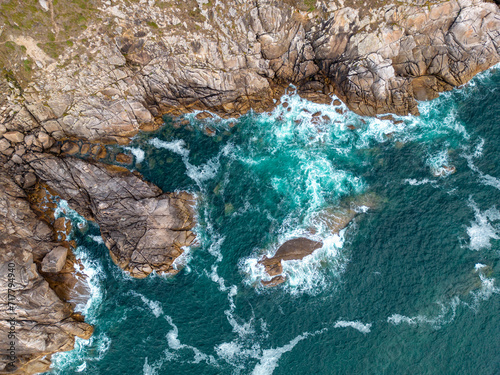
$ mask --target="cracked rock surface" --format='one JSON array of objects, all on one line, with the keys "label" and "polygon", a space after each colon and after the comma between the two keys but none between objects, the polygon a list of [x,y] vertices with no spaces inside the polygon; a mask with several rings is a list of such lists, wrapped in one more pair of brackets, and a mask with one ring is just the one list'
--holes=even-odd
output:
[{"label": "cracked rock surface", "polygon": [[[0,300],[0,344],[4,348],[0,357],[0,374],[29,374],[47,371],[50,364],[50,356],[53,352],[72,350],[76,336],[88,339],[94,329],[73,314],[73,307],[58,296],[39,272],[40,263],[43,256],[62,247],[52,240],[52,229],[43,221],[38,219],[30,207],[25,193],[4,171],[0,170]],[[11,341],[15,341],[15,360],[10,359],[6,352],[11,345]],[[14,338],[9,338],[12,317],[15,319]]]},{"label": "cracked rock surface", "polygon": [[12,36],[26,51],[26,58],[35,59],[31,81],[21,87],[11,78],[2,84],[7,88],[2,95],[9,101],[0,106],[2,120],[6,128],[3,137],[13,144],[22,141],[22,135],[37,129],[34,135],[41,147],[50,148],[51,138],[79,137],[89,140],[111,140],[124,142],[141,128],[153,126],[155,117],[165,113],[177,113],[199,109],[210,109],[224,116],[232,116],[247,112],[251,108],[259,111],[271,109],[289,84],[297,85],[299,93],[314,101],[331,102],[330,95],[335,94],[357,113],[371,115],[391,112],[398,114],[418,113],[417,101],[435,98],[438,93],[466,83],[476,74],[499,62],[500,38],[500,9],[495,3],[476,0],[424,1],[405,0],[396,3],[345,1],[317,1],[313,9],[306,9],[301,1],[231,1],[209,3],[190,1],[180,2],[163,0],[144,4],[95,1],[94,21],[88,21],[87,29],[71,41],[72,46],[62,49],[57,59],[41,59],[42,50],[33,53],[25,39]]},{"label": "cracked rock surface", "polygon": [[41,154],[29,155],[28,162],[38,176],[43,181],[72,207],[88,219],[96,221],[99,225],[103,239],[115,263],[134,277],[142,278],[147,276],[154,270],[159,273],[177,273],[174,262],[177,257],[183,253],[182,247],[190,245],[196,237],[191,230],[194,225],[193,197],[187,193],[163,193],[158,187],[144,181],[139,177],[125,169],[97,163],[93,163],[70,157],[59,158],[53,155]]},{"label": "cracked rock surface", "polygon": [[[392,3],[376,0],[342,0],[307,2],[296,0],[207,0],[87,1],[83,10],[70,0],[35,2],[37,20],[27,29],[8,14],[0,14],[0,70],[0,232],[2,265],[16,259],[20,316],[18,360],[12,368],[2,356],[0,373],[31,374],[47,370],[51,353],[72,349],[74,336],[89,337],[92,328],[73,316],[72,308],[53,290],[67,290],[44,279],[43,259],[60,244],[52,241],[52,229],[31,210],[24,194],[43,182],[86,218],[97,222],[114,262],[135,277],[145,277],[152,272],[176,273],[175,260],[194,239],[193,197],[186,193],[166,193],[123,168],[111,167],[98,162],[106,153],[104,142],[125,144],[139,131],[157,128],[163,114],[175,115],[196,110],[209,110],[223,117],[234,117],[252,110],[265,111],[273,108],[289,84],[295,85],[299,94],[315,102],[330,103],[334,94],[356,113],[372,116],[385,113],[418,114],[417,101],[435,98],[439,93],[467,83],[475,74],[500,62],[500,10],[496,3],[477,0],[404,0]],[[63,265],[64,252],[62,248],[46,258],[44,270],[51,271],[52,280],[69,278],[72,271]],[[347,225],[352,218],[337,220],[328,215],[333,229]],[[30,19],[23,2],[11,2],[19,13]],[[0,310],[0,330],[7,330],[6,311]],[[93,162],[67,156],[67,154],[93,155]],[[285,281],[285,277],[276,273],[271,286]],[[0,275],[5,285],[6,269],[2,267]],[[127,164],[126,154],[116,161]],[[83,25],[71,20],[82,19]]]}]

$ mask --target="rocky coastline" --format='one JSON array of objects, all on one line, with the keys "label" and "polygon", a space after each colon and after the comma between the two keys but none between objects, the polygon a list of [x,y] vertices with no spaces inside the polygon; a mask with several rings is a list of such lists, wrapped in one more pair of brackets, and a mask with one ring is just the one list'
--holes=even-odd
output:
[{"label": "rocky coastline", "polygon": [[[417,101],[433,99],[442,92],[467,83],[474,75],[500,62],[500,9],[496,3],[472,0],[436,1],[405,0],[393,4],[380,1],[225,1],[191,0],[109,1],[91,0],[84,5],[70,0],[47,1],[37,3],[27,11],[19,1],[2,5],[0,35],[0,231],[2,244],[0,330],[2,346],[8,348],[9,316],[8,305],[9,274],[14,274],[18,318],[15,362],[2,352],[0,374],[33,374],[48,370],[52,353],[73,349],[75,337],[90,338],[92,329],[69,301],[77,270],[71,242],[64,239],[65,224],[46,214],[35,198],[47,190],[65,200],[82,216],[99,224],[104,242],[116,264],[134,277],[145,277],[152,272],[177,273],[174,261],[194,240],[194,197],[188,193],[167,193],[125,168],[102,164],[106,143],[127,144],[137,132],[157,129],[166,113],[174,116],[198,110],[211,112],[223,117],[236,117],[251,110],[266,111],[277,105],[283,92],[293,83],[300,95],[315,102],[331,103],[335,94],[356,114],[374,116],[388,113],[418,115]],[[30,11],[28,19],[17,17]],[[355,216],[351,211],[345,225]],[[311,252],[318,246],[305,246]],[[126,154],[119,161],[127,162]]]}]

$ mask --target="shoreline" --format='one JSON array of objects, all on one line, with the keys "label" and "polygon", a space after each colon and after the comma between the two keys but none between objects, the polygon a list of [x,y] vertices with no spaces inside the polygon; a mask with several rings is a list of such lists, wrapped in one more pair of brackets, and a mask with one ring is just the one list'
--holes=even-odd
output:
[{"label": "shoreline", "polygon": [[[44,48],[51,43],[63,43],[59,34],[41,48],[35,43],[39,30],[18,32],[9,26],[1,38],[12,44],[10,65],[3,60],[0,81],[0,176],[6,188],[0,199],[18,202],[19,206],[9,208],[9,217],[30,217],[25,223],[13,218],[17,232],[5,234],[5,241],[24,263],[19,269],[28,271],[35,267],[32,279],[43,284],[57,307],[39,320],[62,332],[58,348],[16,348],[27,355],[12,366],[2,360],[0,373],[35,373],[49,365],[42,356],[71,348],[75,336],[89,337],[90,326],[76,316],[41,270],[43,259],[62,244],[68,249],[75,245],[62,242],[56,233],[67,230],[66,225],[42,217],[47,214],[28,205],[28,196],[44,183],[82,216],[99,224],[104,241],[115,263],[136,277],[145,277],[154,270],[168,273],[183,248],[194,242],[195,212],[190,207],[194,198],[187,193],[167,193],[125,168],[132,160],[125,152],[111,155],[120,166],[110,166],[99,161],[109,156],[106,145],[126,146],[138,132],[154,131],[162,126],[164,115],[178,116],[197,110],[198,119],[209,118],[213,113],[222,118],[236,118],[251,111],[272,112],[292,83],[298,94],[316,103],[329,103],[338,97],[351,110],[363,116],[418,115],[417,101],[434,98],[440,93],[465,84],[477,74],[498,64],[500,39],[500,10],[494,3],[478,1],[455,1],[437,2],[425,7],[411,3],[396,5],[376,4],[367,15],[359,3],[349,7],[320,2],[313,10],[284,3],[279,5],[245,3],[240,10],[228,13],[232,3],[219,5],[213,9],[202,8],[194,15],[181,7],[170,13],[164,9],[152,7],[142,9],[145,18],[134,24],[139,4],[91,8],[101,19],[87,21],[86,27],[70,38],[57,56]],[[64,261],[57,257],[56,279],[71,268],[65,254]],[[16,244],[20,241],[31,244],[20,254]],[[25,316],[38,313],[39,308],[26,306]],[[122,226],[119,219],[124,217],[134,225]],[[32,61],[32,67],[25,69],[22,61]],[[186,16],[185,26],[179,22],[182,13]],[[87,160],[71,157],[77,155],[87,155]],[[57,22],[52,18],[52,27],[59,30]],[[127,209],[121,206],[122,200],[131,206]],[[220,22],[226,13],[227,22]]]}]

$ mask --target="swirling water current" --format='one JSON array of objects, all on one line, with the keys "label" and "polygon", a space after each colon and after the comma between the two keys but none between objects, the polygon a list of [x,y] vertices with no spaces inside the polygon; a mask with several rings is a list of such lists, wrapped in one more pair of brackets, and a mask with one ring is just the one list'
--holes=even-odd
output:
[{"label": "swirling water current", "polygon": [[[153,275],[143,280],[131,279],[113,264],[94,224],[74,233],[78,246],[76,253],[85,265],[92,295],[87,305],[79,307],[96,329],[90,341],[78,340],[74,351],[54,355],[51,374],[131,375],[204,374],[500,374],[500,70],[498,66],[477,76],[467,85],[419,105],[421,115],[381,120],[357,116],[342,106],[318,105],[300,98],[290,90],[272,113],[251,113],[236,120],[196,119],[194,113],[181,119],[165,118],[165,125],[157,132],[141,134],[124,150],[134,155],[133,168],[165,191],[188,190],[197,196],[198,240],[177,263],[182,270],[175,277]],[[272,289],[259,286],[264,274],[257,262],[264,254],[272,255],[283,241],[304,235],[324,242],[324,247],[302,261],[284,262],[285,283]],[[365,208],[345,230],[332,234],[321,219],[321,213],[350,199],[369,195],[375,203]],[[73,221],[84,220],[72,212]]]}]

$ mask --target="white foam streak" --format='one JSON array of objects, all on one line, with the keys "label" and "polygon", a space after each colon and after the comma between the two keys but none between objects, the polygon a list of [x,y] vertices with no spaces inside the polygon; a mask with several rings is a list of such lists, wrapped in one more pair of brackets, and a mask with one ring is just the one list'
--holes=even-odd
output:
[{"label": "white foam streak", "polygon": [[448,304],[439,303],[441,311],[438,315],[432,317],[428,317],[423,315],[418,315],[413,317],[409,317],[399,314],[394,314],[388,317],[387,322],[394,325],[399,325],[405,323],[409,325],[414,326],[425,324],[429,325],[435,329],[438,329],[454,320],[456,313],[457,308],[460,304],[461,300],[457,297],[453,297]]},{"label": "white foam streak", "polygon": [[340,320],[335,323],[334,328],[341,328],[350,327],[355,329],[364,334],[370,333],[372,324],[371,323],[365,324],[359,321],[348,321]]},{"label": "white foam streak", "polygon": [[[217,365],[217,361],[215,359],[212,355],[208,355],[203,353],[198,349],[196,347],[181,343],[178,337],[179,333],[178,327],[174,324],[172,319],[169,315],[164,317],[172,328],[168,333],[166,337],[168,345],[172,350],[177,351],[184,349],[191,350],[193,353],[193,360],[189,363],[198,363],[203,361],[209,364],[213,365]],[[178,357],[166,350],[165,355],[166,353],[165,360],[171,360]]]},{"label": "white foam streak", "polygon": [[184,147],[186,146],[184,139],[174,140],[168,143],[157,138],[153,138],[149,142],[153,147],[166,149],[182,156],[182,160],[186,167],[186,173],[203,191],[203,182],[214,178],[220,168],[220,159],[221,155],[227,155],[230,151],[232,145],[227,145],[223,147],[217,156],[207,161],[206,163],[199,166],[192,165],[189,161],[189,157],[190,151]]},{"label": "white foam streak", "polygon": [[475,272],[479,273],[479,277],[481,284],[480,288],[473,290],[469,293],[471,300],[462,299],[458,296],[454,296],[448,303],[438,302],[441,310],[439,314],[430,317],[421,314],[411,317],[399,314],[393,314],[387,318],[387,322],[394,325],[399,325],[403,323],[413,326],[418,326],[424,324],[429,325],[435,329],[439,329],[443,326],[453,321],[456,316],[456,313],[459,306],[464,306],[476,312],[479,310],[480,303],[489,299],[495,294],[500,294],[500,288],[495,285],[495,279],[486,277],[482,272],[488,268],[485,264],[477,263],[474,268]]},{"label": "white foam streak", "polygon": [[189,155],[189,150],[185,148],[185,141],[183,140],[175,140],[170,142],[166,142],[161,140],[157,138],[152,138],[154,139],[149,140],[149,144],[157,148],[161,148],[166,149],[180,155],[184,157],[188,157]]},{"label": "white foam streak", "polygon": [[307,338],[323,333],[327,329],[322,329],[312,333],[306,332],[296,337],[283,346],[275,348],[262,349],[258,342],[252,342],[250,347],[245,347],[243,343],[237,342],[223,343],[215,347],[215,351],[220,358],[224,360],[236,369],[243,370],[249,369],[246,364],[248,360],[253,359],[258,361],[251,373],[253,375],[271,375],[277,367],[282,355],[293,350],[296,345]]},{"label": "white foam streak", "polygon": [[255,333],[253,326],[253,318],[248,321],[242,324],[238,323],[234,313],[236,306],[234,302],[234,298],[237,293],[237,288],[234,284],[229,290],[228,297],[230,308],[224,312],[229,322],[233,329],[233,332],[237,333],[241,339],[242,338],[251,335]]},{"label": "white foam streak", "polygon": [[[481,301],[485,301],[492,297],[495,294],[500,294],[500,288],[495,285],[495,278],[488,278],[484,275],[480,273],[481,287],[477,290],[471,292],[473,299],[472,304],[468,306],[476,312],[479,308]],[[483,265],[482,269],[487,266]]]},{"label": "white foam streak", "polygon": [[143,366],[143,375],[158,375],[158,371],[161,367],[163,365],[163,361],[161,360],[156,362],[151,365],[148,362],[148,357],[146,357],[145,360],[145,362]]},{"label": "white foam streak", "polygon": [[104,239],[103,241],[102,236],[89,235],[89,239],[90,238],[95,242],[99,244],[104,244]]},{"label": "white foam streak", "polygon": [[413,186],[418,186],[426,184],[436,184],[436,181],[434,181],[426,179],[421,180],[411,179],[405,179],[403,182]]},{"label": "white foam streak", "polygon": [[278,362],[283,354],[289,352],[301,341],[307,338],[321,333],[325,331],[325,329],[311,333],[304,333],[296,337],[287,344],[283,346],[278,348],[268,349],[263,350],[260,357],[260,361],[255,367],[252,372],[252,375],[271,375],[274,371],[277,366],[278,366]]},{"label": "white foam streak", "polygon": [[495,177],[488,174],[485,174],[476,167],[474,163],[474,159],[481,157],[483,153],[484,139],[481,138],[480,142],[475,148],[474,152],[470,154],[463,153],[462,155],[467,161],[470,169],[478,174],[480,179],[481,183],[487,186],[491,186],[499,190],[500,190],[500,179]]},{"label": "white foam streak", "polygon": [[161,306],[161,303],[157,301],[153,301],[149,299],[143,295],[132,290],[129,293],[134,296],[140,298],[144,304],[148,307],[156,318],[161,317],[159,316],[163,315],[163,310]]}]

